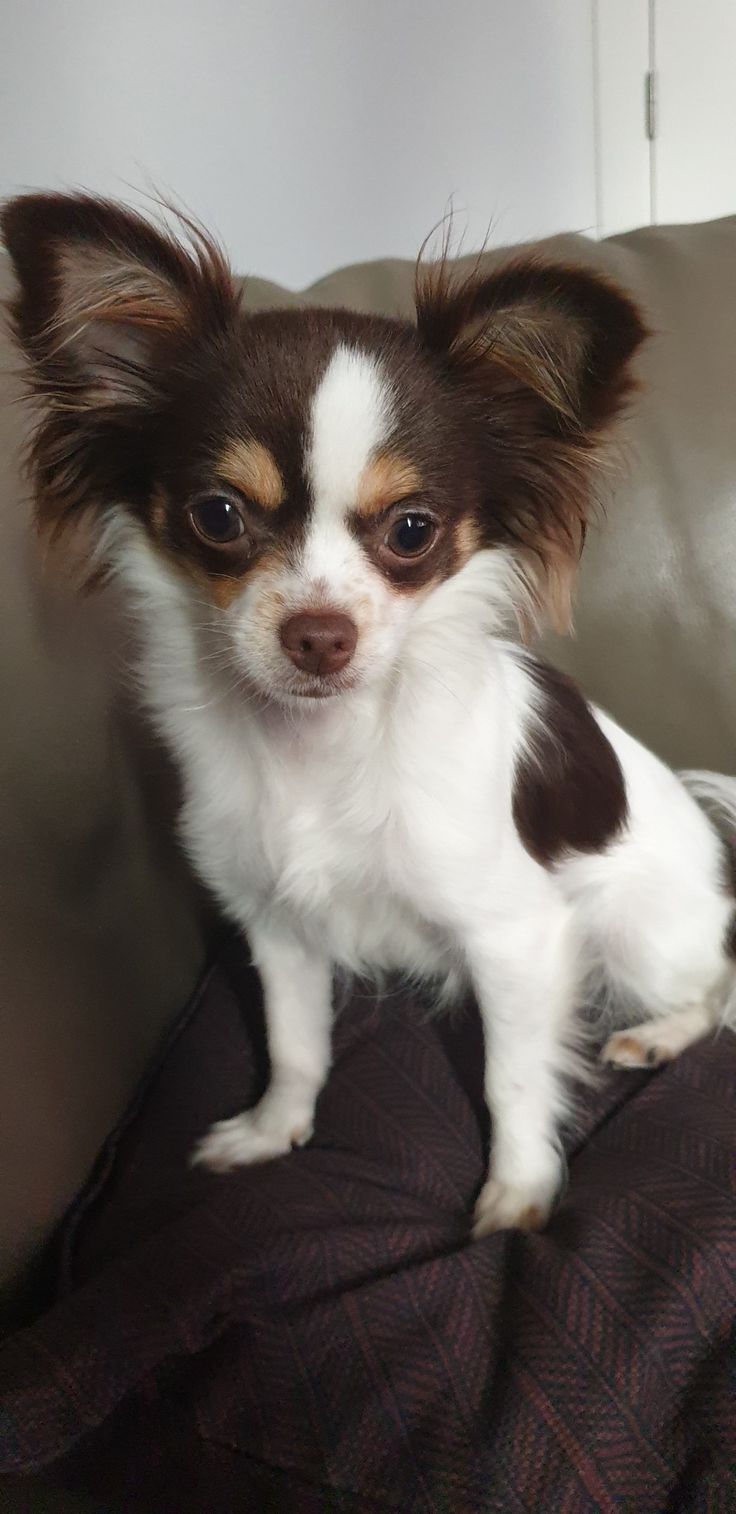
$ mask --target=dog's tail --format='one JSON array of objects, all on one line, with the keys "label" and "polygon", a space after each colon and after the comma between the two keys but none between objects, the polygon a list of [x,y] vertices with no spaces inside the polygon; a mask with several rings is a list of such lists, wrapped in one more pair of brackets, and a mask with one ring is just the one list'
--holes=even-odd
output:
[{"label": "dog's tail", "polygon": [[687,770],[679,772],[679,776],[685,787],[712,818],[726,840],[736,848],[736,778],[704,770]]}]

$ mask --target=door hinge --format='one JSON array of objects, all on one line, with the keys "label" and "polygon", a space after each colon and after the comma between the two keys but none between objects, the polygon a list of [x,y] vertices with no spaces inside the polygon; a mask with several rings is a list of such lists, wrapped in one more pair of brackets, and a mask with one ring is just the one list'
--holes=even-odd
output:
[{"label": "door hinge", "polygon": [[657,132],[657,105],[656,82],[656,74],[653,70],[647,72],[645,76],[645,129],[647,138],[651,141],[655,139]]}]

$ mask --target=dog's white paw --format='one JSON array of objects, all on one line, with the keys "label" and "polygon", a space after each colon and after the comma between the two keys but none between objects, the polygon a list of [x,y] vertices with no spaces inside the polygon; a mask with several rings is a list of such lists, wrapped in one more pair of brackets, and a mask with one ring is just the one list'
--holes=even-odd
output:
[{"label": "dog's white paw", "polygon": [[517,1184],[502,1181],[495,1178],[489,1178],[481,1190],[474,1209],[473,1235],[476,1239],[497,1231],[506,1229],[539,1230],[544,1227],[552,1210],[558,1187],[558,1181],[553,1182]]},{"label": "dog's white paw", "polygon": [[313,1124],[311,1116],[300,1117],[292,1110],[275,1110],[264,1104],[253,1110],[216,1123],[194,1149],[191,1159],[192,1165],[203,1165],[216,1172],[226,1172],[240,1166],[264,1162],[288,1153],[293,1147],[305,1144],[312,1136]]},{"label": "dog's white paw", "polygon": [[671,1060],[674,1054],[667,1045],[666,1034],[662,1035],[660,1044],[656,1044],[651,1038],[651,1027],[647,1027],[615,1033],[608,1040],[601,1051],[600,1058],[604,1063],[623,1069],[651,1069]]}]

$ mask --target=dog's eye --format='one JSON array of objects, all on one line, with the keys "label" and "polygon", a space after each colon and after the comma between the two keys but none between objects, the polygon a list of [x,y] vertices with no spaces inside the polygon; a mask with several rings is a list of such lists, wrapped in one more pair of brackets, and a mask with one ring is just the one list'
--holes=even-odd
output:
[{"label": "dog's eye", "polygon": [[243,518],[236,505],[224,495],[214,495],[198,501],[190,510],[190,518],[195,531],[202,540],[214,546],[228,545],[243,536],[245,529]]},{"label": "dog's eye", "polygon": [[404,558],[418,557],[430,549],[437,536],[437,526],[432,518],[420,512],[416,511],[404,515],[395,520],[385,538],[385,545],[394,555]]}]

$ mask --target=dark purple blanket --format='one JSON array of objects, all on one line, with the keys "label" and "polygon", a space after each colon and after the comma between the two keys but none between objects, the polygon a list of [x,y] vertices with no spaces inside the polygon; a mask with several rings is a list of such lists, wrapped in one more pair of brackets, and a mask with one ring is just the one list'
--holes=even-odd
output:
[{"label": "dark purple blanket", "polygon": [[328,1514],[333,1511],[457,1514],[504,1510],[544,1514],[736,1511],[736,1405],[733,1325],[736,1294],[736,1036],[711,1040],[656,1075],[608,1073],[583,1097],[580,1125],[569,1141],[570,1186],[546,1233],[468,1240],[467,1221],[482,1174],[486,1135],[479,1026],[472,1010],[454,1020],[423,1020],[407,996],[355,998],[338,1023],[335,1067],[319,1107],[316,1138],[308,1148],[268,1165],[223,1178],[186,1168],[187,1151],[211,1121],[254,1099],[265,1077],[257,992],[239,946],[224,951],[64,1230],[57,1302],[0,1349],[0,1473],[43,1473],[50,1487],[86,1494],[95,1509],[181,1514]]}]

